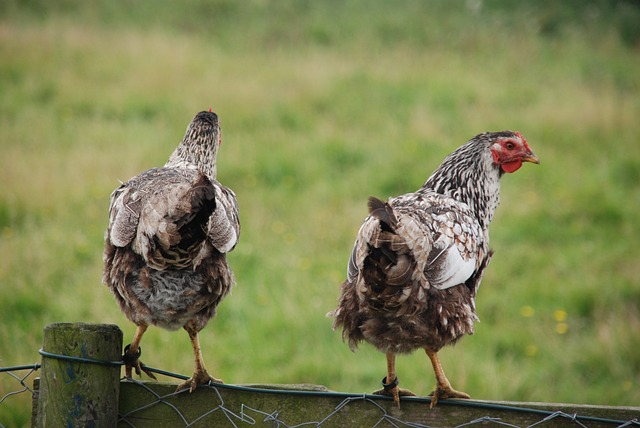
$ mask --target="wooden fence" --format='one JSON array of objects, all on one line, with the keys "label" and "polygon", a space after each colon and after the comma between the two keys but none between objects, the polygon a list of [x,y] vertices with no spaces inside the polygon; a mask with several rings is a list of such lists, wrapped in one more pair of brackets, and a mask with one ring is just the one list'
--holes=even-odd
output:
[{"label": "wooden fence", "polygon": [[478,401],[474,400],[443,400],[433,409],[429,409],[429,398],[402,398],[401,408],[395,407],[392,401],[384,397],[333,392],[323,387],[310,385],[218,385],[199,388],[192,393],[186,391],[175,393],[177,383],[120,380],[120,361],[122,350],[122,331],[115,325],[75,324],[58,323],[46,326],[40,377],[34,384],[33,427],[151,427],[274,426],[368,427],[403,426],[451,427],[476,424],[495,424],[520,427],[538,426],[551,427],[580,426],[593,427],[640,426],[640,407],[591,406],[564,404]]}]

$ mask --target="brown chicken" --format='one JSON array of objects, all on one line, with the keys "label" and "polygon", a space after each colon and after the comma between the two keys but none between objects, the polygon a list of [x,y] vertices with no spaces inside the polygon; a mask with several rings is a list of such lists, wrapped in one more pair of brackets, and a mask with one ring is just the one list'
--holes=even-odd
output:
[{"label": "brown chicken", "polygon": [[140,341],[148,326],[154,325],[170,330],[185,329],[189,335],[194,352],[195,368],[193,376],[177,388],[193,390],[200,384],[223,381],[210,376],[205,368],[201,352],[198,334],[215,314],[217,306],[234,284],[234,277],[225,256],[236,246],[240,230],[237,201],[234,193],[216,181],[216,158],[221,139],[218,116],[210,110],[198,113],[188,127],[184,138],[163,167],[148,170],[124,183],[111,194],[108,226],[105,237],[103,282],[110,288],[124,313],[137,327],[132,343],[125,348],[124,359],[126,376],[130,378],[133,368],[140,376]]}]

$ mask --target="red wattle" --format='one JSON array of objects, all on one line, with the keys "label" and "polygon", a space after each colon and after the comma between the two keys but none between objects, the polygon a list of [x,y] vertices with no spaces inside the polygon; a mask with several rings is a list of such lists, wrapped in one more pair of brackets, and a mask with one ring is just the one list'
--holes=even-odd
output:
[{"label": "red wattle", "polygon": [[518,170],[522,165],[522,161],[520,160],[516,160],[514,161],[508,162],[501,164],[502,170],[508,173],[512,173]]}]

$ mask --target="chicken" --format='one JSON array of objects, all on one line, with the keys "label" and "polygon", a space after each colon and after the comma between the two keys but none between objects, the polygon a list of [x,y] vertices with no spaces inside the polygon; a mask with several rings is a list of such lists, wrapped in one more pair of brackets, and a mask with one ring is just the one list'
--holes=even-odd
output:
[{"label": "chicken", "polygon": [[209,376],[204,364],[198,334],[216,313],[217,306],[234,285],[234,276],[226,260],[226,254],[236,247],[240,231],[238,206],[234,192],[216,181],[216,158],[221,139],[218,116],[210,109],[197,114],[186,130],[185,136],[163,167],[150,169],[122,184],[111,194],[108,226],[105,235],[103,282],[110,288],[123,312],[137,327],[132,343],[125,348],[123,358],[127,378],[131,378],[132,368],[139,376],[142,365],[139,360],[141,339],[148,326],[153,325],[170,330],[185,329],[190,337],[195,359],[195,368],[193,376],[177,388],[193,390],[200,384],[223,381]]},{"label": "chicken", "polygon": [[399,388],[395,367],[396,354],[409,353],[419,348],[424,349],[432,364],[436,379],[436,387],[432,394],[431,408],[442,398],[469,398],[468,394],[454,390],[445,375],[437,353],[444,346],[453,344],[466,334],[473,334],[477,319],[475,297],[485,270],[491,258],[488,229],[499,201],[500,179],[505,172],[513,173],[525,162],[540,163],[523,137],[515,131],[480,133],[449,155],[419,190],[384,201],[371,197],[368,203],[369,213],[358,233],[348,265],[346,281],[342,285],[338,308],[328,315],[335,316],[334,329],[342,326],[342,335],[353,351],[362,340],[368,342],[387,355],[387,373],[377,394],[390,395],[399,407],[399,396],[415,394]]}]

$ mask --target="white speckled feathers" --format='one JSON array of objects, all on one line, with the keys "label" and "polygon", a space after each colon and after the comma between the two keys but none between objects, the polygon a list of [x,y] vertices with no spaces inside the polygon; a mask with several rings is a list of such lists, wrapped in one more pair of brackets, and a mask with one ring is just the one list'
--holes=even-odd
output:
[{"label": "white speckled feathers", "polygon": [[197,234],[189,230],[188,225],[197,219],[206,227],[202,238],[206,237],[219,252],[226,253],[232,250],[238,242],[239,227],[237,203],[233,192],[216,181],[211,181],[202,173],[194,169],[164,167],[148,170],[120,186],[111,194],[109,237],[112,244],[118,247],[130,245],[134,252],[142,256],[147,264],[155,269],[164,269],[170,266],[179,267],[196,266],[203,256],[202,239],[195,238]]},{"label": "white speckled feathers", "polygon": [[207,235],[216,249],[222,253],[227,253],[233,250],[238,242],[240,230],[238,206],[235,193],[230,189],[213,180],[212,183],[215,189],[217,205],[217,209],[212,214],[209,221],[209,225]]},{"label": "white speckled feathers", "polygon": [[[359,232],[348,267],[348,281],[363,286],[364,281],[361,275],[365,260],[372,248],[381,248],[383,244],[390,244],[390,249],[399,254],[398,259],[402,261],[402,255],[407,254],[410,260],[414,261],[411,273],[405,271],[412,264],[408,262],[395,263],[388,275],[390,279],[406,276],[414,281],[418,281],[423,288],[434,287],[438,289],[445,289],[465,282],[479,266],[484,256],[485,246],[483,232],[466,204],[433,192],[426,192],[419,194],[413,193],[390,199],[385,205],[393,214],[397,222],[393,231],[384,231],[380,219],[374,215],[367,217]],[[371,197],[370,204],[382,203]]]}]

